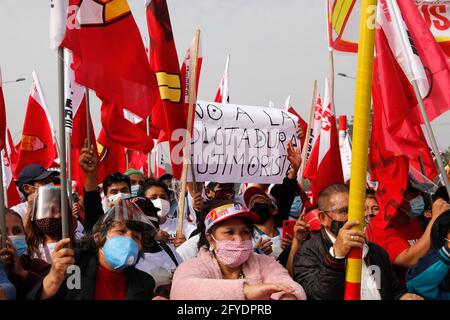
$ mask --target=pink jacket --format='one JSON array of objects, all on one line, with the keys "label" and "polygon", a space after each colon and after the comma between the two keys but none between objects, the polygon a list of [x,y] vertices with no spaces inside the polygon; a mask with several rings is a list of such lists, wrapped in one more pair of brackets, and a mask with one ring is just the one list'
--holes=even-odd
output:
[{"label": "pink jacket", "polygon": [[[295,294],[298,299],[305,300],[306,295],[302,287],[290,277],[288,273],[273,257],[269,256],[253,254],[243,265],[243,271],[245,279],[228,280],[222,278],[222,274],[215,256],[207,250],[202,248],[199,252],[197,257],[183,262],[175,271],[173,278],[170,298],[173,300],[245,300],[244,292],[243,288],[245,283],[250,284],[275,283],[283,283],[295,288]],[[284,292],[272,294],[272,299],[278,299]]]}]

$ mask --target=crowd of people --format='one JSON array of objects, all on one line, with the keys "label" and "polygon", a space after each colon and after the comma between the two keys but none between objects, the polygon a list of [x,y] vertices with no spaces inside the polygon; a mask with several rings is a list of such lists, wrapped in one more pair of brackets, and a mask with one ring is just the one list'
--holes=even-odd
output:
[{"label": "crowd of people", "polygon": [[[313,206],[296,179],[302,158],[299,151],[289,152],[290,171],[281,184],[189,183],[184,214],[179,213],[179,182],[167,173],[157,179],[145,177],[141,171],[134,169],[109,174],[103,181],[97,181],[98,157],[92,148],[83,148],[78,162],[85,175],[83,193],[73,193],[68,209],[69,237],[63,237],[61,195],[58,173],[32,163],[22,170],[17,185],[24,198],[22,203],[6,210],[6,247],[0,248],[0,299],[17,300],[73,299],[78,300],[180,300],[229,300],[343,300],[346,280],[346,258],[352,248],[361,248],[363,253],[361,276],[361,300],[403,300],[450,299],[450,207],[448,195],[443,187],[433,195],[426,194],[410,184],[395,220],[385,228],[374,222],[382,217],[374,190],[367,190],[364,221],[348,221],[349,189],[347,184],[332,184],[320,192],[317,205]],[[293,230],[289,231],[286,221],[292,221]],[[365,227],[363,232],[353,229],[357,225]]]}]

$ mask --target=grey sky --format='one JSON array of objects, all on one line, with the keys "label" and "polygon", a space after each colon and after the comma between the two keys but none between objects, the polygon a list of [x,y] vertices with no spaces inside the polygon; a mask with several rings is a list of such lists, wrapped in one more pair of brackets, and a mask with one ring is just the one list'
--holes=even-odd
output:
[{"label": "grey sky", "polygon": [[[287,96],[292,95],[292,103],[304,118],[308,116],[313,80],[318,79],[320,92],[323,96],[324,77],[329,73],[325,17],[325,0],[167,0],[179,57],[181,62],[198,26],[202,32],[203,64],[200,82],[199,99],[206,100],[213,99],[225,66],[226,55],[231,53],[230,68],[230,97],[232,103],[267,106],[269,100],[273,100],[278,108],[282,106]],[[8,124],[16,144],[20,138],[28,96],[31,86],[31,71],[36,69],[42,85],[54,124],[57,129],[57,66],[56,53],[49,50],[49,0],[0,0],[0,62],[4,81],[24,77],[27,81],[11,84],[5,84],[3,89],[6,99]],[[353,108],[355,84],[353,79],[336,77],[335,100],[337,114],[353,115]],[[450,147],[450,111],[432,123],[439,144],[443,147]],[[356,55],[335,54],[335,71],[354,76],[356,72]],[[142,34],[148,38],[145,17],[144,0],[128,0]],[[96,99],[92,103],[92,115],[96,132],[100,130],[99,103]]]}]

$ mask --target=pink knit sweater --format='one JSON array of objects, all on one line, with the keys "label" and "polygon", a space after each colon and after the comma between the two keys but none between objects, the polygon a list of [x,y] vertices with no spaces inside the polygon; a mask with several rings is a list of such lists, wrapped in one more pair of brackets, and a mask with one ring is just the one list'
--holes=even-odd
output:
[{"label": "pink knit sweater", "polygon": [[[244,284],[281,283],[288,285],[295,289],[294,295],[299,299],[306,300],[306,295],[302,287],[291,278],[288,273],[273,257],[269,256],[253,254],[243,266],[243,272],[246,278],[233,280],[223,279],[218,263],[214,255],[206,249],[201,249],[196,257],[184,262],[176,269],[173,279],[170,298],[173,300],[245,300],[244,292],[243,288]],[[271,299],[278,299],[285,292],[280,292],[272,295]]]}]

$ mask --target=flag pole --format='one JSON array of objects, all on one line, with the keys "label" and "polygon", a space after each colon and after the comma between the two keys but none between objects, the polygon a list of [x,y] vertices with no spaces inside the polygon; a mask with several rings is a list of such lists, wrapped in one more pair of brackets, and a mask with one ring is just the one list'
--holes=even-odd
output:
[{"label": "flag pole", "polygon": [[192,124],[193,124],[194,107],[196,102],[196,88],[197,66],[199,44],[200,34],[200,29],[197,29],[195,33],[193,53],[191,63],[190,74],[191,74],[189,78],[192,80],[189,87],[188,106],[187,131],[186,129],[187,136],[185,149],[183,153],[183,167],[181,179],[181,191],[180,196],[178,217],[177,236],[182,236],[186,196],[187,178],[187,172],[189,164],[190,153]]},{"label": "flag pole", "polygon": [[[147,178],[150,178],[151,174],[151,151],[150,151],[147,156],[147,170],[148,170],[147,174]],[[151,116],[147,117],[146,126],[147,136],[150,136],[150,117]]]},{"label": "flag pole", "polygon": [[[370,122],[371,94],[374,54],[375,30],[375,25],[368,25],[376,12],[377,0],[362,0],[361,5],[360,30],[358,56],[355,101],[355,106],[354,113],[355,117],[353,133],[352,166],[350,184],[349,204],[348,221],[359,221],[359,225],[352,228],[358,230],[363,230],[366,186],[366,178],[367,170]],[[362,259],[362,248],[352,248],[347,256],[346,278],[344,300],[360,300]],[[375,8],[374,12],[370,8]]]},{"label": "flag pole", "polygon": [[[8,188],[8,186],[7,185],[3,185],[4,195],[4,203],[6,208],[10,207],[9,206],[8,203],[9,203],[7,190]],[[0,154],[1,160],[1,165],[3,169],[4,167],[4,156]],[[6,140],[5,142],[5,146],[4,153],[5,151],[5,156],[7,155]],[[1,174],[2,178],[3,176],[3,171]],[[7,138],[6,136],[6,138],[5,141]]]},{"label": "flag pole", "polygon": [[72,191],[73,193],[72,186],[72,161],[71,154],[72,150],[71,143],[72,139],[72,135],[71,133],[67,133],[67,163],[68,168],[67,173],[68,171],[67,184],[69,199],[69,204],[71,209],[73,204],[72,201]]},{"label": "flag pole", "polygon": [[91,144],[90,127],[90,122],[91,124],[90,117],[90,93],[89,95],[90,90],[87,88],[85,88],[86,109],[86,130],[87,136],[88,148],[91,148]]},{"label": "flag pole", "polygon": [[[431,143],[431,147],[434,154],[435,154],[437,167],[439,173],[442,177],[442,180],[446,188],[448,194],[450,195],[450,183],[443,165],[442,160],[431,125],[425,108],[423,99],[420,93],[420,90],[417,83],[417,80],[412,80],[411,83],[413,87],[417,101],[418,101],[419,108],[423,118],[426,133]],[[400,30],[399,22],[402,18],[399,10],[393,9],[393,13],[395,16],[394,23],[397,30]],[[403,32],[398,32],[402,37],[401,46],[406,53],[406,43],[409,43],[409,39],[405,39]],[[410,70],[414,70],[410,60],[406,59]],[[394,7],[391,0],[390,0],[391,6]]]},{"label": "flag pole", "polygon": [[125,148],[125,154],[126,166],[126,170],[130,169],[129,168],[129,157],[128,150],[129,149]]},{"label": "flag pole", "polygon": [[312,96],[311,105],[309,113],[309,118],[307,128],[305,143],[303,147],[302,154],[301,170],[299,172],[299,185],[301,186],[303,182],[303,174],[306,164],[307,158],[306,160],[308,142],[309,142],[311,130],[311,125],[314,114],[317,92],[317,80],[314,80],[313,85],[313,89]]},{"label": "flag pole", "polygon": [[64,55],[63,48],[58,48],[58,87],[59,109],[59,144],[60,142],[59,150],[60,168],[61,190],[61,206],[62,228],[62,238],[69,238],[69,233],[68,198],[67,187],[66,146],[65,123],[65,119],[64,78]]}]

